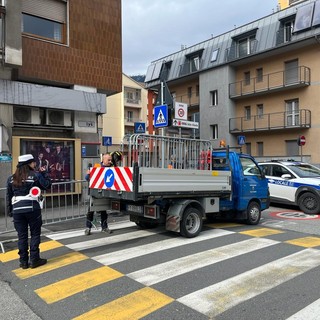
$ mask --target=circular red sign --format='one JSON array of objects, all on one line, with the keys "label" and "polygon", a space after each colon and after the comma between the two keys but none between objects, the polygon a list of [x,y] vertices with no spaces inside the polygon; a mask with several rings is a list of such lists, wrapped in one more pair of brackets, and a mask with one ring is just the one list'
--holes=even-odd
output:
[{"label": "circular red sign", "polygon": [[178,114],[180,118],[181,116],[181,119],[184,115],[184,109],[180,108],[179,110],[178,108]]},{"label": "circular red sign", "polygon": [[301,146],[305,145],[306,141],[305,136],[300,136],[299,141],[299,145]]}]

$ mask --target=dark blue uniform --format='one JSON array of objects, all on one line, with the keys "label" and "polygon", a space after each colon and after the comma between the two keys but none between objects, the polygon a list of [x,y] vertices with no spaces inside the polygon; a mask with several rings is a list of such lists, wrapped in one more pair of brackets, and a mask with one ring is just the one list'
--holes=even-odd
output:
[{"label": "dark blue uniform", "polygon": [[30,227],[31,238],[30,245],[30,261],[31,265],[40,260],[40,254],[39,250],[41,230],[42,223],[41,208],[37,198],[28,197],[31,187],[39,187],[42,191],[51,187],[51,181],[46,172],[35,172],[30,168],[27,178],[23,182],[21,186],[17,187],[13,185],[13,176],[10,176],[7,181],[7,206],[9,214],[13,216],[13,220],[15,228],[18,234],[18,245],[20,260],[20,264],[23,266],[28,266],[29,262],[28,241],[28,227]]}]

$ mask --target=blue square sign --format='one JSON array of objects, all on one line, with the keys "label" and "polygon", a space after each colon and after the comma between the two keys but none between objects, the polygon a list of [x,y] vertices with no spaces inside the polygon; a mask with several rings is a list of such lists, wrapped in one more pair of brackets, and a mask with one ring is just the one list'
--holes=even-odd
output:
[{"label": "blue square sign", "polygon": [[145,123],[143,122],[135,122],[134,125],[134,133],[145,133],[146,127]]},{"label": "blue square sign", "polygon": [[168,106],[166,105],[162,105],[160,106],[155,106],[154,109],[154,126],[155,128],[166,127],[168,126]]},{"label": "blue square sign", "polygon": [[103,139],[102,144],[104,146],[112,146],[112,136],[103,136],[102,139]]}]

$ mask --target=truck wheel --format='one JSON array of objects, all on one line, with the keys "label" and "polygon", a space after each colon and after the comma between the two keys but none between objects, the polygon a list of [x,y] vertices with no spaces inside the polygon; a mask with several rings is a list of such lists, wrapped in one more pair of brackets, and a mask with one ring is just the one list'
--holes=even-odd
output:
[{"label": "truck wheel", "polygon": [[203,221],[202,220],[202,216],[201,212],[197,209],[192,207],[190,207],[185,210],[182,220],[180,223],[180,232],[182,236],[189,238],[195,237],[201,232],[202,228]]},{"label": "truck wheel", "polygon": [[247,216],[246,223],[250,225],[256,225],[259,223],[261,216],[261,208],[259,203],[255,201],[251,201],[253,202],[250,202],[247,208]]},{"label": "truck wheel", "polygon": [[307,214],[318,214],[320,211],[320,201],[318,196],[311,192],[305,192],[307,193],[303,193],[298,199],[298,205],[301,211],[302,211]]}]

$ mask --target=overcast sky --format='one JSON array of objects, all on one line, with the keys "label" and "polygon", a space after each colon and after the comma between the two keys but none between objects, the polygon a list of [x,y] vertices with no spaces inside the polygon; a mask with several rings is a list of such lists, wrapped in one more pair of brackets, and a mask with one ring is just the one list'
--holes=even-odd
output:
[{"label": "overcast sky", "polygon": [[217,36],[223,33],[250,22],[268,15],[277,10],[278,0],[162,0],[122,0],[122,32],[123,72],[129,76],[141,74],[146,74],[149,64],[153,61],[180,50],[182,45],[190,46],[206,40],[213,36]]}]

